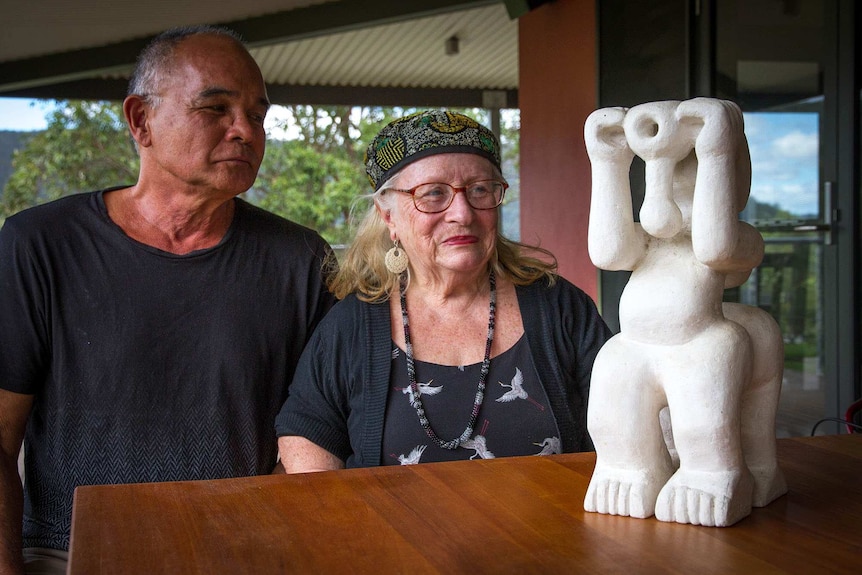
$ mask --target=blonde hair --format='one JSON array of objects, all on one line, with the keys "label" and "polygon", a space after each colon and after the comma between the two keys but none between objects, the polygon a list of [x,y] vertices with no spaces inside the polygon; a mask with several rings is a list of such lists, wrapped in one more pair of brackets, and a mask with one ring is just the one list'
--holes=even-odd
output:
[{"label": "blonde hair", "polygon": [[[328,288],[339,300],[354,292],[360,300],[375,303],[386,301],[399,290],[399,276],[388,271],[384,263],[385,254],[392,246],[388,228],[376,204],[383,210],[397,209],[397,205],[387,193],[399,176],[395,174],[375,193],[359,199],[372,203],[358,225],[354,240],[338,262],[332,255],[328,263]],[[498,278],[507,278],[516,285],[528,285],[545,277],[552,286],[557,276],[557,261],[551,252],[543,248],[514,241],[506,238],[498,231],[496,235],[495,247],[490,264]]]}]

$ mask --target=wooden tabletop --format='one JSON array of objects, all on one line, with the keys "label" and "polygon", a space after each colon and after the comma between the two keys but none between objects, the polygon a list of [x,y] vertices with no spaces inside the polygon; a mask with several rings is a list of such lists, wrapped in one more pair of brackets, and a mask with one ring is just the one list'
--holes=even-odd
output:
[{"label": "wooden tabletop", "polygon": [[203,481],[79,487],[75,492],[69,572],[73,575],[118,574],[194,574],[371,573],[375,574],[530,573],[862,573],[862,434],[779,440],[779,458],[788,480],[789,493],[733,526],[724,528],[691,526],[584,512],[583,500],[595,460],[595,454],[573,454],[360,469],[321,473]]}]

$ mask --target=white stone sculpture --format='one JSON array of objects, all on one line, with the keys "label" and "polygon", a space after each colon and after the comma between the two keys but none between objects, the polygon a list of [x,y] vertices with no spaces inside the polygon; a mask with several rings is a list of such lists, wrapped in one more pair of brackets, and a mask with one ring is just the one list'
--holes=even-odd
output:
[{"label": "white stone sculpture", "polygon": [[[632,271],[619,306],[620,331],[602,347],[593,367],[587,425],[596,447],[597,463],[584,501],[586,511],[643,518],[655,515],[659,520],[713,526],[728,526],[747,516],[753,506],[764,506],[786,492],[786,483],[776,461],[774,424],[783,371],[783,344],[778,325],[767,313],[753,306],[722,303],[723,289],[741,285],[763,258],[763,240],[757,230],[737,217],[749,198],[751,167],[741,110],[732,102],[704,98],[648,103],[634,107],[598,109],[588,117],[584,134],[592,168],[592,196],[588,238],[590,258],[599,269]],[[638,223],[634,221],[629,180],[630,167],[635,153],[645,161],[645,196]]]}]

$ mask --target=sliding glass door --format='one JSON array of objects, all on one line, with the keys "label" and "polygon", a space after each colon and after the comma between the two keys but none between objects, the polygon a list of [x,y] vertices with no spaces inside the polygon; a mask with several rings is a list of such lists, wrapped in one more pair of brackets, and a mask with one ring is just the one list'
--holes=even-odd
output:
[{"label": "sliding glass door", "polygon": [[[835,261],[836,176],[836,46],[837,12],[834,0],[716,0],[713,5],[714,61],[711,95],[735,101],[743,108],[752,164],[751,196],[742,218],[759,228],[767,244],[763,263],[742,287],[728,292],[726,299],[756,305],[770,312],[781,327],[785,341],[785,373],[777,423],[778,436],[808,435],[818,420],[837,413],[838,384],[834,377],[837,356],[834,335],[839,310],[828,300],[837,280]],[[818,431],[835,432],[835,425],[827,422]]]}]

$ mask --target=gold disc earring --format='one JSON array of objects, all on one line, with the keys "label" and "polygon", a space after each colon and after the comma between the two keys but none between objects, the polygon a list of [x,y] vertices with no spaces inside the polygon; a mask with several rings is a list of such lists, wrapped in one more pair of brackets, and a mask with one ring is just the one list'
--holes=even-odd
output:
[{"label": "gold disc earring", "polygon": [[400,248],[398,240],[394,240],[394,245],[385,255],[385,266],[392,274],[400,274],[406,270],[408,266],[408,255]]}]

